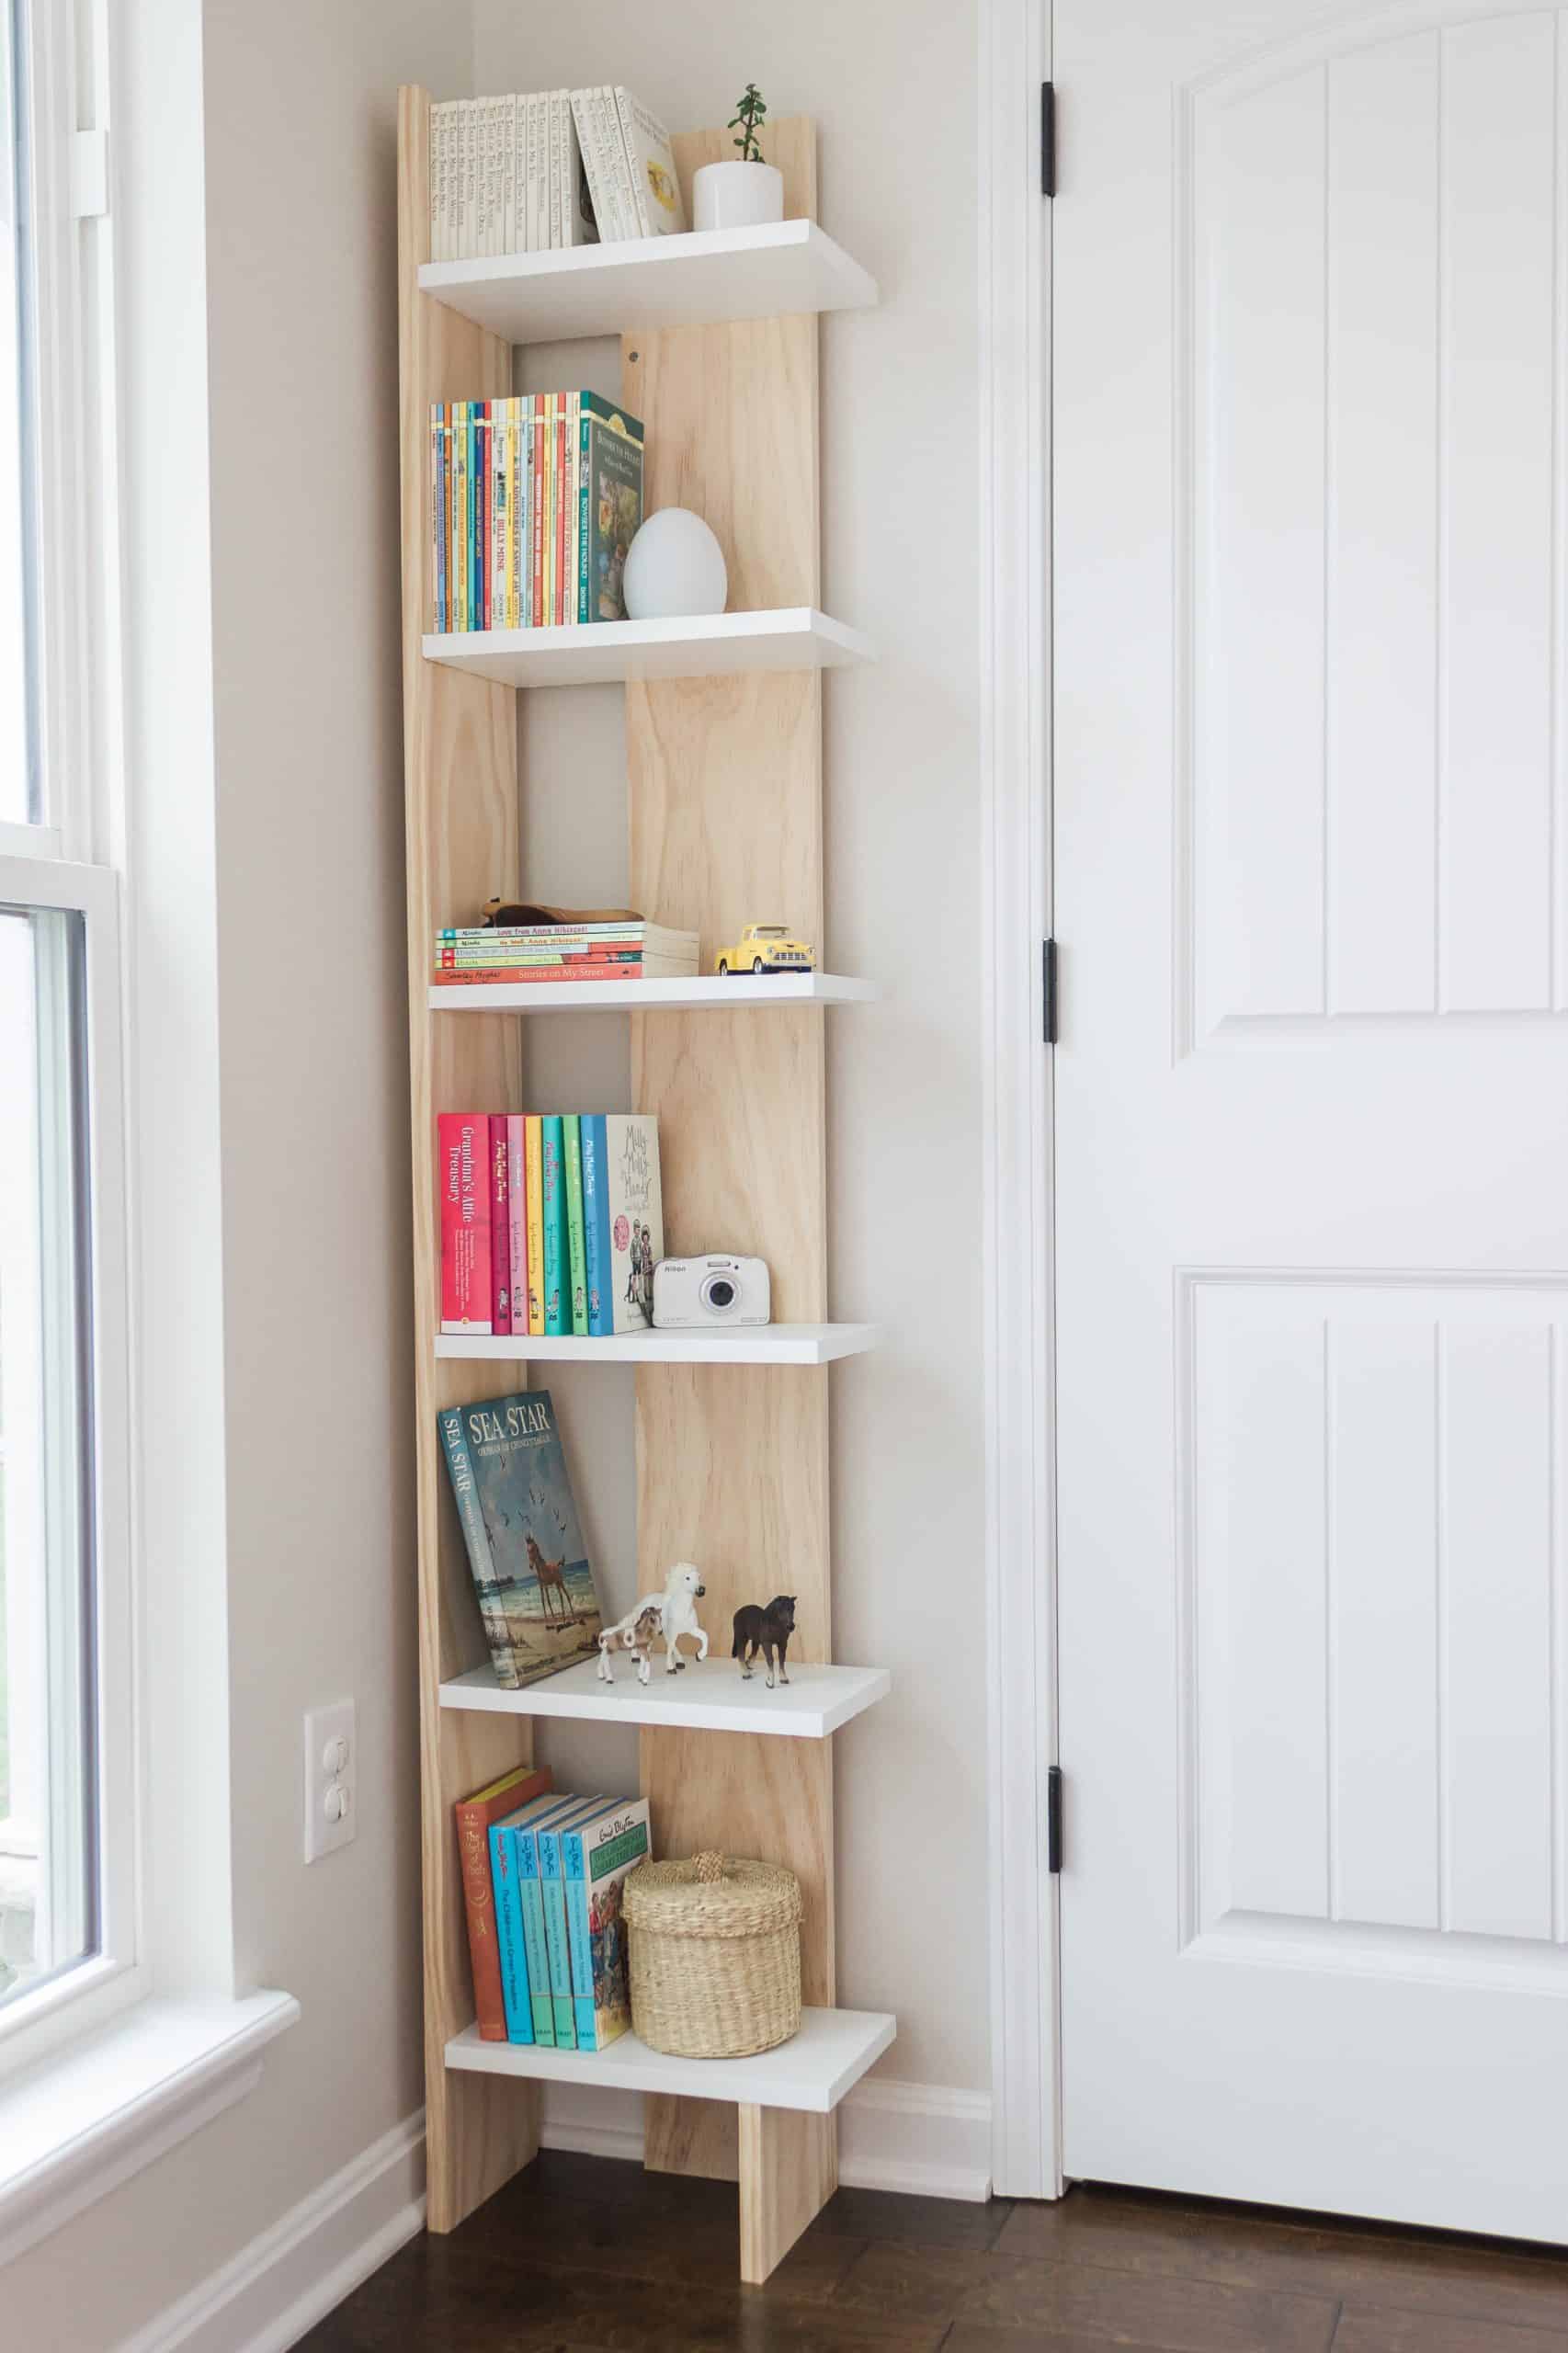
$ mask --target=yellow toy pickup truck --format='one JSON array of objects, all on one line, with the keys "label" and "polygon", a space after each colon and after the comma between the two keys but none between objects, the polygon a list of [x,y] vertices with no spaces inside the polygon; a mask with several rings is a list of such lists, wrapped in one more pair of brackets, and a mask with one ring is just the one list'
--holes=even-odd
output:
[{"label": "yellow toy pickup truck", "polygon": [[714,963],[717,975],[726,977],[735,973],[798,973],[815,969],[815,952],[811,945],[790,935],[783,926],[755,924],[744,926],[739,944],[720,951]]}]

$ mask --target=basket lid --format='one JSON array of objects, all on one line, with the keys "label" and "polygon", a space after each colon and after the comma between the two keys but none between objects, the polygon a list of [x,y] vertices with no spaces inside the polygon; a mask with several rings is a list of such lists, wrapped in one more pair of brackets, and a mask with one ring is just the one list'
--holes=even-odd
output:
[{"label": "basket lid", "polygon": [[787,1868],[760,1861],[704,1853],[686,1859],[642,1862],[625,1880],[623,1893],[624,1913],[631,1927],[662,1934],[704,1938],[747,1938],[784,1928],[801,1920],[801,1904],[799,1881]]}]

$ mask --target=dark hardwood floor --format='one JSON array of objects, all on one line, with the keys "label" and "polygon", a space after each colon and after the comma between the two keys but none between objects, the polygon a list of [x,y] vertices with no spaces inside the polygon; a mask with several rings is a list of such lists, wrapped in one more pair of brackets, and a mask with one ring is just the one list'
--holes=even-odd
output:
[{"label": "dark hardwood floor", "polygon": [[1568,2353],[1568,2256],[1537,2248],[1094,2188],[1077,2188],[1059,2205],[994,2201],[986,2206],[842,2189],[763,2290],[738,2286],[736,2192],[729,2186],[655,2175],[613,2161],[548,2152],[451,2236],[413,2241],[301,2342],[301,2353],[702,2353],[734,2347],[758,2353],[1099,2353],[1117,2346],[1155,2353]]}]

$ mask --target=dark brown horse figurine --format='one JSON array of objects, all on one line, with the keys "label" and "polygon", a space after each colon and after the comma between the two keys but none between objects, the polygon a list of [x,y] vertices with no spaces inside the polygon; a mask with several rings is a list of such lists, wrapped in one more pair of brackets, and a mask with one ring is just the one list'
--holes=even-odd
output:
[{"label": "dark brown horse figurine", "polygon": [[549,1597],[552,1592],[559,1596],[562,1608],[569,1621],[574,1614],[567,1593],[563,1573],[564,1559],[550,1562],[545,1559],[530,1532],[527,1538],[527,1550],[529,1568],[539,1583],[541,1601],[547,1619],[553,1615]]}]

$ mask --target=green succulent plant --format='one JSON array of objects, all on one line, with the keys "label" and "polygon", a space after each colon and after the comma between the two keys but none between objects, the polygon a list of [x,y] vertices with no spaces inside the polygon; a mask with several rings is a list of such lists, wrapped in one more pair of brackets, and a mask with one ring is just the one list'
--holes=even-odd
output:
[{"label": "green succulent plant", "polygon": [[743,134],[732,142],[740,151],[740,161],[765,161],[758,142],[758,132],[767,114],[766,103],[755,84],[749,82],[738,104],[737,113],[726,126],[733,130],[739,128]]}]

